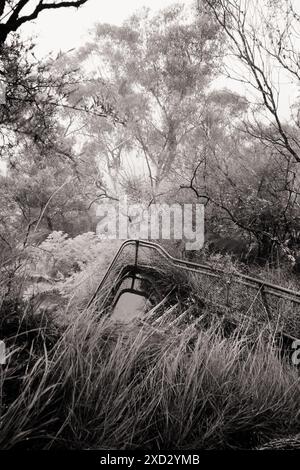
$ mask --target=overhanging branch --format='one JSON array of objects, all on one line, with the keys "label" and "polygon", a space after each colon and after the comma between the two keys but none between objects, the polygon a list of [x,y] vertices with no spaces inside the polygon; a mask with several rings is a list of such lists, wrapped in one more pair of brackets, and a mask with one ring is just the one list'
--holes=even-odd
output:
[{"label": "overhanging branch", "polygon": [[[10,33],[18,30],[20,26],[37,18],[42,11],[46,10],[63,8],[72,7],[78,8],[88,2],[87,0],[62,1],[58,2],[44,3],[44,0],[39,0],[33,11],[27,15],[20,16],[22,10],[29,2],[29,0],[21,0],[16,3],[11,14],[8,19],[5,23],[0,24],[0,45],[6,41],[7,37]],[[5,2],[1,2],[0,7],[0,14],[4,12]]]}]

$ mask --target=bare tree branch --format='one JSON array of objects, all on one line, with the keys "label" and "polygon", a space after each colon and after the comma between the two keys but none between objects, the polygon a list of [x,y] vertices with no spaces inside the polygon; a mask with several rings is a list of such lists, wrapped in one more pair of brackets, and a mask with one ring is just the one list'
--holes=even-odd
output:
[{"label": "bare tree branch", "polygon": [[1,16],[3,15],[6,3],[6,0],[1,0],[0,3],[0,16]]},{"label": "bare tree branch", "polygon": [[[72,7],[78,8],[86,3],[89,0],[62,1],[58,2],[44,3],[44,0],[39,0],[33,11],[27,15],[20,16],[21,12],[25,6],[29,4],[30,0],[19,0],[16,4],[12,9],[12,12],[8,19],[5,23],[0,23],[0,45],[6,41],[7,37],[10,33],[18,30],[23,24],[31,21],[37,18],[42,11],[46,10],[63,8]],[[0,3],[0,15],[2,15],[4,11],[6,1]]]},{"label": "bare tree branch", "polygon": [[[282,32],[278,40],[279,44],[276,53],[264,44],[264,38],[258,38],[258,34],[255,30],[254,26],[248,23],[249,10],[247,13],[248,3],[237,0],[204,0],[207,6],[220,26],[223,30],[229,40],[229,47],[234,56],[245,66],[251,77],[250,79],[245,80],[249,85],[254,87],[261,96],[264,108],[268,112],[272,119],[275,130],[276,129],[280,139],[273,142],[275,148],[279,147],[284,148],[289,155],[291,155],[296,162],[300,163],[300,154],[295,146],[295,139],[290,135],[279,114],[278,105],[278,93],[266,66],[266,57],[274,59],[285,70],[298,79],[298,75],[300,69],[300,65],[293,56],[297,53],[296,48],[289,51],[290,62],[294,60],[294,64],[298,66],[298,70],[293,69],[291,65],[287,63],[286,51],[282,45]],[[263,19],[267,25],[267,18]],[[274,25],[274,30],[277,35],[277,31]],[[270,136],[266,135],[268,141]],[[270,24],[268,28],[273,28]],[[272,37],[272,29],[270,34]]]}]

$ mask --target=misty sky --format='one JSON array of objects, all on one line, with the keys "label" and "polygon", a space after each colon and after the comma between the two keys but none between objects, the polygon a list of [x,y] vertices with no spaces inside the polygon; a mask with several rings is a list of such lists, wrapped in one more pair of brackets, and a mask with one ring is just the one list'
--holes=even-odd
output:
[{"label": "misty sky", "polygon": [[[90,31],[95,23],[110,23],[119,25],[136,11],[140,9],[144,6],[149,7],[154,10],[158,10],[175,3],[179,3],[173,0],[112,0],[106,1],[94,0],[90,0],[84,5],[80,9],[70,8],[46,11],[39,16],[38,19],[22,28],[23,35],[37,35],[37,54],[44,55],[52,51],[67,50],[82,45],[88,37]],[[180,3],[191,4],[194,0],[182,0]]]}]

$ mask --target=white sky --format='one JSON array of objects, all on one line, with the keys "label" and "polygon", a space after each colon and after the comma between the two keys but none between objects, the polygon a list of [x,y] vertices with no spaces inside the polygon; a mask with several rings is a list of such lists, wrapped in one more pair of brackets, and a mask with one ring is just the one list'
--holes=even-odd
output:
[{"label": "white sky", "polygon": [[63,51],[78,47],[83,44],[88,37],[89,32],[95,23],[110,23],[119,25],[136,11],[145,6],[154,10],[158,10],[175,3],[180,3],[191,4],[194,0],[105,0],[88,0],[87,4],[84,5],[78,9],[72,8],[66,8],[46,11],[41,13],[35,21],[23,26],[22,31],[23,35],[37,35],[37,45],[36,54],[43,56],[52,51],[57,52],[61,50]]}]

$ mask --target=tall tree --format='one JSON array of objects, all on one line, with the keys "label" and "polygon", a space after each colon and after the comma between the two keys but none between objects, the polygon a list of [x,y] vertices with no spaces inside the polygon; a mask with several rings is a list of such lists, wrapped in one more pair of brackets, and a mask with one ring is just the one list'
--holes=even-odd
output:
[{"label": "tall tree", "polygon": [[[207,14],[196,20],[192,12],[180,4],[176,4],[154,15],[148,10],[132,17],[120,27],[108,25],[97,25],[95,38],[82,48],[78,55],[81,60],[87,60],[92,57],[97,68],[92,71],[93,76],[105,81],[119,108],[126,115],[127,145],[129,140],[131,155],[139,155],[140,161],[144,160],[143,169],[148,172],[148,182],[151,186],[152,196],[156,196],[182,156],[182,150],[191,133],[199,126],[205,106],[205,97],[210,81],[215,73],[218,60],[218,52],[221,47],[219,39],[218,28]],[[122,141],[115,141],[115,148]]]}]

